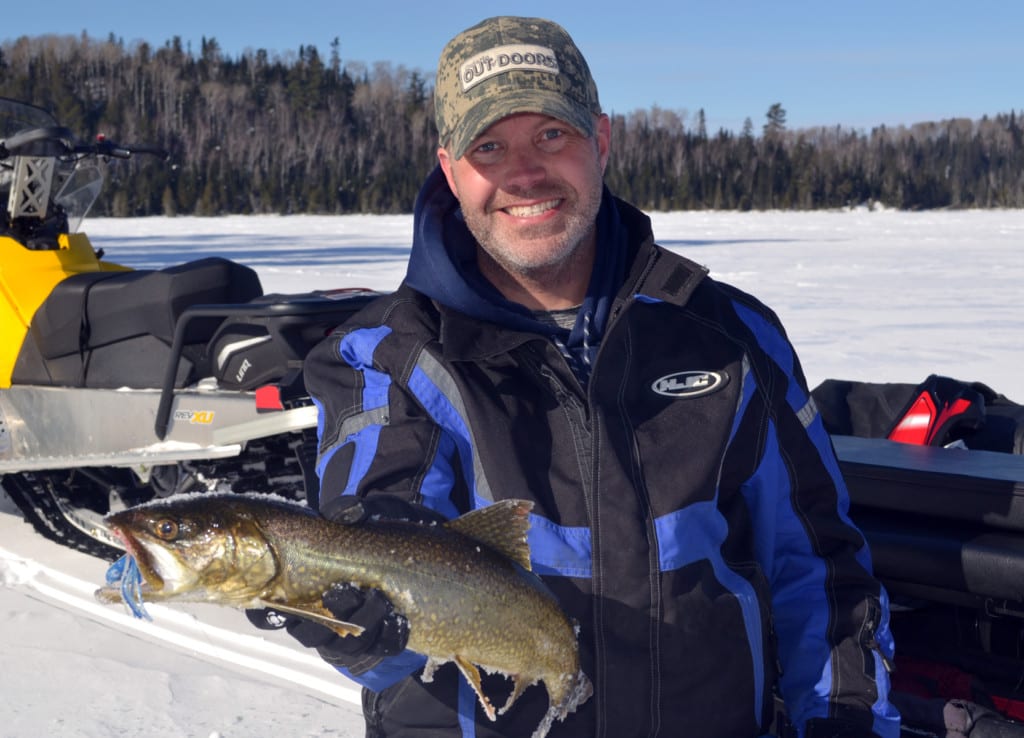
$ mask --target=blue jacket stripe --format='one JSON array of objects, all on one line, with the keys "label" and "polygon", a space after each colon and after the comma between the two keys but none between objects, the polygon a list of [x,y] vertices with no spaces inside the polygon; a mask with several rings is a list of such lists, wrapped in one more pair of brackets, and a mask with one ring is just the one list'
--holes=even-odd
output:
[{"label": "blue jacket stripe", "polygon": [[[872,704],[872,711],[875,716],[873,727],[873,731],[881,736],[898,738],[900,719],[898,709],[886,700],[880,697]],[[890,605],[887,592],[883,586],[880,592],[882,619],[876,632],[876,638],[881,649],[891,662],[894,655],[894,640],[889,627],[890,613]],[[890,676],[879,653],[873,651],[875,680],[878,685],[880,695],[888,694],[890,689]]]},{"label": "blue jacket stripe", "polygon": [[754,722],[761,720],[762,698],[764,689],[762,623],[757,594],[750,583],[727,566],[718,554],[727,535],[728,525],[718,509],[716,500],[691,504],[684,509],[656,518],[655,523],[661,571],[670,571],[706,559],[710,564],[719,583],[734,596],[741,610],[753,662],[755,687],[754,702]]},{"label": "blue jacket stripe", "polygon": [[528,540],[530,546],[533,571],[539,575],[545,575],[588,578],[592,576],[591,536],[589,528],[579,527],[560,526],[545,518],[535,514],[530,514],[531,523]]},{"label": "blue jacket stripe", "polygon": [[388,392],[391,382],[390,376],[375,369],[373,365],[373,355],[380,342],[391,333],[391,328],[386,326],[362,329],[347,334],[340,340],[339,353],[342,359],[354,369],[362,373],[364,385],[361,409],[366,410],[386,406],[388,402]]},{"label": "blue jacket stripe", "polygon": [[[325,414],[323,404],[315,397],[311,397],[314,406],[317,410],[317,427],[316,431],[318,440],[323,438],[325,423]],[[321,470],[319,464],[316,470],[319,476]]]},{"label": "blue jacket stripe", "polygon": [[740,303],[734,302],[733,306],[739,316],[754,334],[758,342],[765,352],[781,369],[789,379],[786,395],[787,401],[794,412],[799,412],[808,401],[808,397],[794,377],[796,372],[795,356],[788,341],[780,331],[762,315]]},{"label": "blue jacket stripe", "polygon": [[425,372],[420,365],[413,370],[408,382],[409,389],[434,421],[451,440],[458,452],[463,474],[471,490],[476,491],[476,477],[471,434],[465,419],[457,410],[448,396],[440,390],[431,377]]},{"label": "blue jacket stripe", "polygon": [[475,713],[478,698],[473,688],[465,678],[459,678],[458,683],[458,719],[463,738],[475,738],[476,734]]},{"label": "blue jacket stripe", "polygon": [[401,653],[383,660],[380,664],[373,668],[357,675],[353,674],[344,667],[336,666],[336,670],[355,682],[376,692],[386,689],[419,670],[426,664],[427,659],[424,655],[411,651],[406,650]]},{"label": "blue jacket stripe", "polygon": [[438,359],[427,351],[422,351],[408,382],[409,389],[436,423],[454,439],[462,464],[464,476],[474,495],[493,501],[494,497],[476,452],[472,432],[466,419],[466,411],[456,383]]},{"label": "blue jacket stripe", "polygon": [[743,375],[740,379],[741,385],[737,406],[727,445],[731,445],[739,429],[741,422],[754,395],[756,386],[756,380],[752,375],[749,363],[744,356],[743,365]]},{"label": "blue jacket stripe", "polygon": [[[795,657],[801,653],[830,653],[827,631],[831,609],[826,596],[826,571],[824,562],[812,553],[811,543],[796,511],[783,509],[791,506],[792,489],[788,470],[781,458],[776,427],[772,422],[768,429],[762,461],[755,473],[745,484],[742,491],[754,518],[753,527],[758,533],[756,549],[761,565],[772,583],[776,633],[782,646],[782,689],[787,698],[803,693],[804,703],[790,705],[794,719],[799,724],[811,717],[826,717],[827,703],[813,697],[828,695],[831,689],[831,655],[823,663],[801,658],[784,658],[785,653]],[[799,566],[787,566],[789,557]],[[809,690],[801,690],[801,686],[815,685]],[[774,551],[774,558],[765,552]]]},{"label": "blue jacket stripe", "polygon": [[455,443],[450,435],[443,433],[440,438],[437,450],[430,466],[425,473],[421,482],[419,491],[423,498],[423,504],[451,519],[460,514],[450,496],[455,474],[453,468],[455,447]]},{"label": "blue jacket stripe", "polygon": [[[354,453],[350,467],[348,480],[341,495],[348,495],[355,494],[359,483],[370,467],[376,455],[381,431],[381,426],[370,426],[356,434],[344,439],[345,444],[354,443]],[[336,446],[328,451],[321,462],[320,467],[325,466],[340,446]]]}]

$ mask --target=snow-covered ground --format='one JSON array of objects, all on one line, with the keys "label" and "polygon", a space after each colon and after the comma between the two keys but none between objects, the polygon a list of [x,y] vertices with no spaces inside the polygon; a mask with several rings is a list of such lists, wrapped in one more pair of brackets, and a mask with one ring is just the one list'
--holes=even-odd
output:
[{"label": "snow-covered ground", "polygon": [[[797,213],[653,213],[658,241],[710,267],[712,275],[754,293],[778,312],[799,352],[811,387],[828,377],[871,381],[919,382],[932,372],[984,383],[1018,401],[1024,401],[1024,211],[904,212],[860,210],[843,212]],[[149,607],[156,622],[135,621],[117,609],[92,604],[90,592],[103,581],[104,564],[49,543],[30,531],[9,502],[0,497],[0,736],[242,736],[265,735],[350,737],[362,734],[355,689],[282,635],[256,632],[239,612],[218,608]],[[252,217],[98,220],[87,223],[95,245],[106,250],[107,258],[136,267],[158,267],[208,255],[227,256],[257,268],[267,293],[345,287],[395,288],[403,274],[411,232],[411,216]]]},{"label": "snow-covered ground", "polygon": [[[915,383],[933,372],[986,383],[1019,401],[1024,401],[1024,311],[1024,210],[907,213],[860,210],[804,213],[656,213],[651,215],[659,242],[709,267],[712,275],[753,293],[778,312],[798,350],[812,388],[826,377]],[[107,249],[107,258],[136,267],[157,267],[207,255],[222,255],[256,267],[267,292],[293,292],[350,285],[393,290],[404,273],[412,229],[412,216],[259,216],[253,217],[99,220],[88,224],[93,240]]]}]

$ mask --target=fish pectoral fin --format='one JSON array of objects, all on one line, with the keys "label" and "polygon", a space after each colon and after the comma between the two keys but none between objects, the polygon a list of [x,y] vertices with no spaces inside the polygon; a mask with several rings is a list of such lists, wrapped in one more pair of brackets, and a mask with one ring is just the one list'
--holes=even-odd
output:
[{"label": "fish pectoral fin", "polygon": [[515,674],[510,676],[513,682],[513,689],[505,704],[496,713],[501,716],[507,712],[532,682],[524,678],[521,675]]},{"label": "fish pectoral fin", "polygon": [[276,602],[265,602],[261,603],[266,607],[280,612],[297,616],[325,626],[342,636],[357,636],[362,634],[366,629],[359,625],[334,618],[325,607],[322,612],[286,605]]},{"label": "fish pectoral fin", "polygon": [[496,715],[494,707],[482,691],[480,674],[478,668],[461,656],[455,655],[454,660],[459,669],[472,687],[476,693],[483,709],[488,718],[492,721],[496,721]]}]

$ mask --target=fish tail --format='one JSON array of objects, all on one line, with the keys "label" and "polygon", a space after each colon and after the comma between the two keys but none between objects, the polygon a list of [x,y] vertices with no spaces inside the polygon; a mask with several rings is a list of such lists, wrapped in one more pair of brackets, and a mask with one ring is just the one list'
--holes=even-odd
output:
[{"label": "fish tail", "polygon": [[569,677],[564,690],[560,690],[561,699],[552,698],[549,708],[531,738],[545,738],[555,720],[562,721],[593,695],[593,685],[581,668],[576,675]]}]

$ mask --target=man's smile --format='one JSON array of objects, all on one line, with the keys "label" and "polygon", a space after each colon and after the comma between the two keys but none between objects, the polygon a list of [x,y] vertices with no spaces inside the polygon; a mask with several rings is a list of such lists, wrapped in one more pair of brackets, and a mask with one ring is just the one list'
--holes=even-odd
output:
[{"label": "man's smile", "polygon": [[502,209],[506,213],[514,217],[533,217],[542,214],[559,206],[563,200],[559,199],[553,199],[531,205],[513,206],[509,206]]}]

